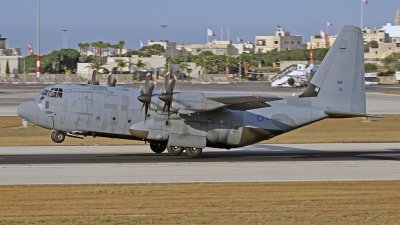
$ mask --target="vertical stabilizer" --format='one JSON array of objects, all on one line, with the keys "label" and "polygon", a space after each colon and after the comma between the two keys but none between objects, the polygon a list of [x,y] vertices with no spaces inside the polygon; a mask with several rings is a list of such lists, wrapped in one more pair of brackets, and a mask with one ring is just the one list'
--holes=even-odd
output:
[{"label": "vertical stabilizer", "polygon": [[365,113],[366,109],[364,70],[364,52],[362,32],[360,28],[353,26],[344,26],[340,33],[325,57],[321,65],[311,80],[309,85],[300,97],[312,97],[312,107],[348,112],[352,112]]}]

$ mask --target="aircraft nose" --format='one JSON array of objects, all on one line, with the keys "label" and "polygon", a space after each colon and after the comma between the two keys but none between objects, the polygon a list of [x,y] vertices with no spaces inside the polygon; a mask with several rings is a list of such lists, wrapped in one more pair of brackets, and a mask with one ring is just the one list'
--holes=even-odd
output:
[{"label": "aircraft nose", "polygon": [[37,102],[33,101],[29,101],[23,103],[18,106],[17,111],[18,116],[30,122],[35,123],[36,118],[39,114],[39,112],[40,110],[38,105]]}]

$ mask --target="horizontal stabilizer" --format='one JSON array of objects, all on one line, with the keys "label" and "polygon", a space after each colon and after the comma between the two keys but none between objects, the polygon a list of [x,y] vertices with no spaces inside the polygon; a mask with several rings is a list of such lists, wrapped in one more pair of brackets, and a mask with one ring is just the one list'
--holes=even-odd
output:
[{"label": "horizontal stabilizer", "polygon": [[386,118],[383,116],[373,114],[369,114],[353,112],[336,111],[334,110],[326,110],[323,112],[331,117],[340,118],[346,118],[363,117],[380,118]]}]

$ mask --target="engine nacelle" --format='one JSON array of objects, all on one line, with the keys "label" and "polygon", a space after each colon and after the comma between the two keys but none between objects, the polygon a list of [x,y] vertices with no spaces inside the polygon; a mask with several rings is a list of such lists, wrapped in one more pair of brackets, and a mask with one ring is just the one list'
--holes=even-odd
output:
[{"label": "engine nacelle", "polygon": [[194,93],[176,93],[173,95],[172,108],[172,109],[176,110],[180,113],[185,114],[199,112],[208,111],[216,109],[221,107],[225,105],[224,104],[213,101],[214,100],[207,99],[204,93],[198,93],[192,92]]}]

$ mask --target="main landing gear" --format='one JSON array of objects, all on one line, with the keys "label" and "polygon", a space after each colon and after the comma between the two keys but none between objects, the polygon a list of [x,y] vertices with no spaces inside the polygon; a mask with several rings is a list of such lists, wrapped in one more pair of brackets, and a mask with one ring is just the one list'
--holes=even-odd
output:
[{"label": "main landing gear", "polygon": [[52,141],[56,143],[62,143],[65,139],[65,133],[61,131],[54,131],[53,133],[52,131],[51,137]]},{"label": "main landing gear", "polygon": [[199,157],[202,153],[203,148],[180,147],[182,146],[172,146],[168,144],[164,143],[166,142],[152,141],[154,142],[150,142],[150,147],[153,152],[158,153],[158,154],[164,152],[166,148],[167,150],[170,155],[177,156],[181,155],[183,152],[184,150],[188,156],[192,158],[194,158]]}]

